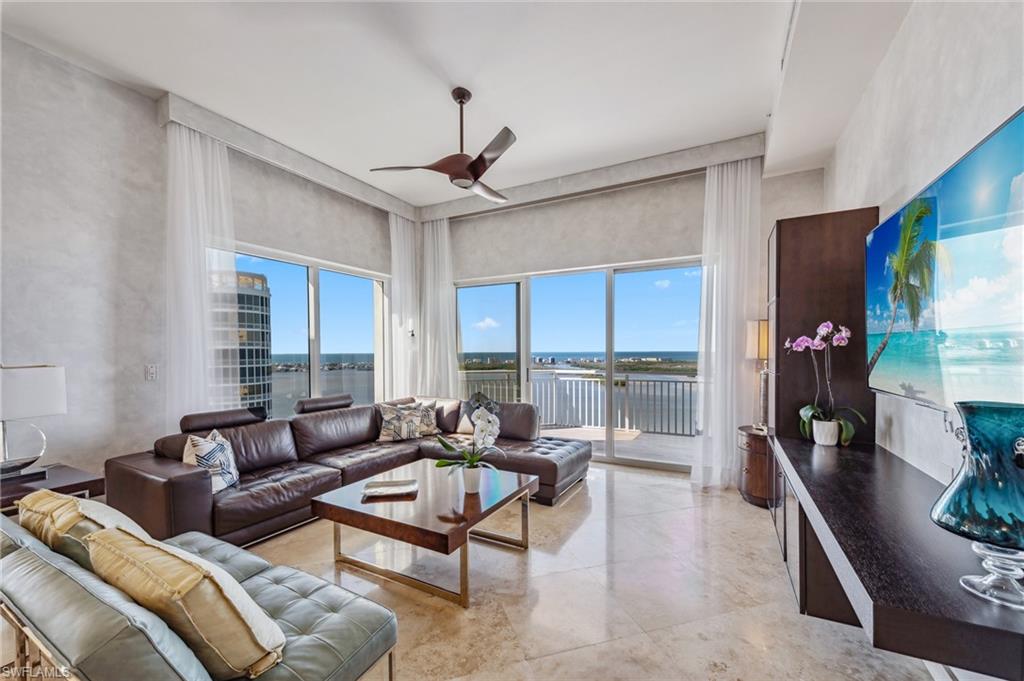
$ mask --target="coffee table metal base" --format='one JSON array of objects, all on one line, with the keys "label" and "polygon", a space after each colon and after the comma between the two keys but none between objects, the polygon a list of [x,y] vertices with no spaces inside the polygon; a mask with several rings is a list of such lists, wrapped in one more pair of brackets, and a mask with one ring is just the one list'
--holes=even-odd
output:
[{"label": "coffee table metal base", "polygon": [[[386,568],[350,555],[344,554],[341,550],[341,524],[334,522],[334,550],[336,562],[362,570],[456,603],[465,608],[469,608],[469,542],[464,543],[458,550],[459,556],[459,591],[454,591],[400,572]],[[518,497],[521,507],[521,529],[519,538],[485,530],[473,529],[469,530],[469,536],[511,547],[526,550],[529,546],[529,492]],[[517,500],[513,499],[510,504]]]}]

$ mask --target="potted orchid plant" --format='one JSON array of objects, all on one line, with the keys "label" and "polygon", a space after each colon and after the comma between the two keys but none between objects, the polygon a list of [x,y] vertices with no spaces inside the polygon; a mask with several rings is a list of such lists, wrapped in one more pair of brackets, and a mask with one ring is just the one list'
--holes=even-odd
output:
[{"label": "potted orchid plant", "polygon": [[[832,389],[832,350],[848,346],[851,330],[839,324],[837,329],[829,320],[819,324],[814,338],[804,335],[791,342],[788,337],[784,345],[788,353],[808,351],[815,374],[816,388],[814,403],[806,405],[800,409],[800,432],[806,438],[814,440],[816,444],[832,446],[839,442],[844,446],[849,444],[855,433],[855,424],[849,419],[839,416],[839,412],[845,411],[859,418],[862,423],[867,424],[866,418],[851,406],[836,407]],[[823,370],[826,393],[826,400],[821,399],[821,370]]]},{"label": "potted orchid plant", "polygon": [[468,448],[460,448],[442,436],[438,436],[438,440],[447,453],[457,455],[458,458],[437,460],[436,467],[449,467],[451,472],[461,469],[466,493],[477,494],[480,488],[480,476],[482,468],[495,469],[493,465],[482,460],[485,455],[490,453],[505,454],[502,450],[494,445],[500,430],[500,421],[496,415],[480,405],[472,412],[470,419],[474,426],[472,445]]}]

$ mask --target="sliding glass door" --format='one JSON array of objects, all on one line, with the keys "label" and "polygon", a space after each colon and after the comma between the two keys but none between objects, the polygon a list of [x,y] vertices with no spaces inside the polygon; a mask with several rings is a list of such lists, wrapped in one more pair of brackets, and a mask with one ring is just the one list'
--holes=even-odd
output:
[{"label": "sliding glass door", "polygon": [[697,369],[702,266],[694,260],[669,267],[607,268],[527,277],[504,283],[462,286],[457,289],[461,396],[481,392],[500,401],[530,400],[537,408],[543,435],[591,440],[594,455],[623,462],[675,467],[692,465],[699,443],[697,421]]},{"label": "sliding glass door", "polygon": [[538,408],[543,435],[591,440],[596,454],[604,453],[606,429],[606,276],[604,270],[580,273],[535,277],[530,280],[529,386],[532,403]]},{"label": "sliding glass door", "polygon": [[615,443],[614,456],[619,459],[686,465],[692,464],[698,446],[696,421],[697,391],[697,349],[700,310],[701,266],[696,266],[619,271],[614,274],[614,368],[612,416]]},{"label": "sliding glass door", "polygon": [[498,401],[512,402],[521,401],[520,325],[519,320],[520,295],[518,282],[499,284],[461,287],[457,288],[457,316],[459,377],[461,397],[465,399],[479,391]]}]

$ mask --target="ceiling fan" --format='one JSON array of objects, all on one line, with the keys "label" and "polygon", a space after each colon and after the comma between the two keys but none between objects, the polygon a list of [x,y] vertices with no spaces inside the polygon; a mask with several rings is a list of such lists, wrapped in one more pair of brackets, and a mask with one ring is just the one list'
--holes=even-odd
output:
[{"label": "ceiling fan", "polygon": [[447,175],[451,183],[457,187],[468,190],[494,203],[505,203],[507,198],[480,181],[480,178],[516,140],[516,136],[508,127],[504,127],[480,153],[475,159],[464,152],[464,134],[463,107],[472,97],[471,92],[462,87],[455,87],[450,94],[459,107],[459,153],[446,156],[428,165],[416,166],[398,166],[374,168],[370,171],[400,171],[420,169],[427,169]]}]

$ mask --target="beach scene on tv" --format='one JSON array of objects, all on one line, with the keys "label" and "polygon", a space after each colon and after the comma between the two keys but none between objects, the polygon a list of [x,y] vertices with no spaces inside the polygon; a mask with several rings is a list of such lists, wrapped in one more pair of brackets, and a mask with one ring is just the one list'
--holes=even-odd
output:
[{"label": "beach scene on tv", "polygon": [[866,280],[868,381],[871,388],[946,407],[967,399],[1024,403],[1024,114],[1023,110],[872,232],[866,240]]}]

